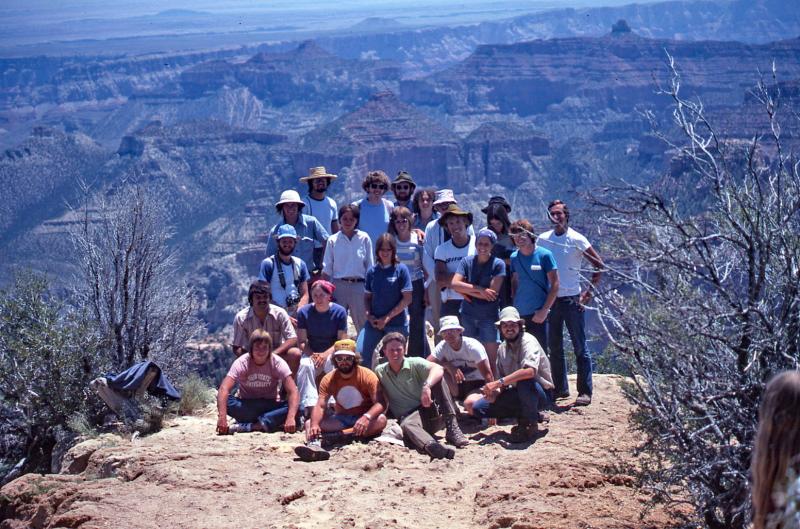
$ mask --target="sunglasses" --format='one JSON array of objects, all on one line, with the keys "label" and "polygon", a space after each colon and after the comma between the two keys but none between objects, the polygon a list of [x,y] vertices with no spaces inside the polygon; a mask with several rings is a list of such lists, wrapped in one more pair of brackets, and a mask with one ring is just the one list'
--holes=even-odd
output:
[{"label": "sunglasses", "polygon": [[402,224],[411,222],[408,220],[410,219],[405,218],[399,218],[394,220],[395,224]]},{"label": "sunglasses", "polygon": [[384,184],[375,183],[371,183],[369,186],[370,189],[379,189],[386,190],[387,188],[388,187]]},{"label": "sunglasses", "polygon": [[339,362],[345,362],[350,363],[354,362],[354,357],[349,355],[334,355],[334,361]]},{"label": "sunglasses", "polygon": [[398,184],[393,187],[397,190],[407,190],[411,189],[410,185],[404,184]]}]

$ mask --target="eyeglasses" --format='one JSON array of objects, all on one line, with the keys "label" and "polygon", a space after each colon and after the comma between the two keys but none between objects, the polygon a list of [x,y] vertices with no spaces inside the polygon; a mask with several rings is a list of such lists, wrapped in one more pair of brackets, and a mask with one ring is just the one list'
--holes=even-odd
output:
[{"label": "eyeglasses", "polygon": [[384,184],[376,183],[371,183],[369,186],[370,189],[379,189],[386,190],[387,188],[388,187]]},{"label": "eyeglasses", "polygon": [[394,220],[395,224],[403,224],[411,222],[406,218],[398,218]]},{"label": "eyeglasses", "polygon": [[394,187],[394,189],[399,190],[407,190],[411,189],[410,185],[406,184],[396,184]]},{"label": "eyeglasses", "polygon": [[349,355],[335,355],[334,357],[334,361],[338,362],[342,362],[353,363],[354,361],[354,357]]}]

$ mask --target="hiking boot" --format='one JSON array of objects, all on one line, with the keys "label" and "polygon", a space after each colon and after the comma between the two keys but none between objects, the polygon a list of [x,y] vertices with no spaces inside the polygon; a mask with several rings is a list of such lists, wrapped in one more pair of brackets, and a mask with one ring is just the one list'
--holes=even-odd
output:
[{"label": "hiking boot", "polygon": [[455,450],[451,448],[445,446],[435,441],[433,441],[424,446],[424,451],[433,459],[453,459],[455,454]]},{"label": "hiking boot", "polygon": [[302,461],[309,462],[322,461],[330,459],[330,453],[326,450],[322,448],[320,441],[311,441],[303,445],[295,447],[294,452]]},{"label": "hiking boot", "polygon": [[591,403],[592,399],[591,395],[587,394],[581,394],[576,398],[575,405],[578,406],[587,406]]},{"label": "hiking boot", "polygon": [[510,438],[511,443],[523,443],[532,441],[538,438],[538,427],[537,423],[532,423],[525,420],[520,420],[518,425],[512,428]]},{"label": "hiking boot", "polygon": [[445,440],[450,444],[458,448],[462,448],[468,445],[469,441],[461,430],[455,416],[448,416],[446,420],[446,433]]},{"label": "hiking boot", "polygon": [[349,443],[353,441],[355,437],[352,433],[344,433],[340,431],[338,432],[327,432],[322,434],[321,444],[325,447],[330,447],[336,445],[345,444]]}]

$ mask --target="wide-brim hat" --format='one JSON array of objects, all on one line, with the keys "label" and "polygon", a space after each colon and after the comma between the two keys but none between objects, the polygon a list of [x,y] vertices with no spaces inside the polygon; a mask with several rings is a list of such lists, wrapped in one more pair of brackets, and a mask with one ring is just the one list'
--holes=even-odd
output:
[{"label": "wide-brim hat", "polygon": [[392,181],[391,186],[393,189],[396,184],[403,183],[407,183],[411,185],[412,191],[416,188],[416,184],[413,180],[410,173],[400,170],[395,179]]},{"label": "wide-brim hat", "polygon": [[275,205],[278,210],[280,210],[280,207],[284,204],[290,203],[294,203],[298,204],[300,209],[304,208],[304,203],[300,197],[297,191],[293,190],[286,190],[281,193],[279,201]]},{"label": "wide-brim hat", "polygon": [[457,204],[454,203],[449,205],[447,209],[443,212],[437,222],[441,225],[440,226],[446,227],[446,222],[448,217],[453,216],[463,216],[467,218],[468,224],[472,224],[473,220],[473,216],[471,212],[468,212],[461,209]]},{"label": "wide-brim hat", "polygon": [[328,178],[333,180],[339,177],[334,174],[327,173],[327,172],[324,166],[317,167],[309,168],[309,175],[300,178],[300,182],[306,182],[315,179],[324,178]]},{"label": "wide-brim hat", "polygon": [[463,332],[464,328],[460,324],[458,317],[454,315],[448,315],[450,316],[445,316],[440,319],[440,325],[439,334],[443,334],[445,331],[449,330],[456,329]]},{"label": "wide-brim hat", "polygon": [[498,329],[503,322],[514,322],[524,326],[524,320],[520,316],[518,311],[514,306],[509,306],[502,309],[500,313],[498,321],[494,322]]},{"label": "wide-brim hat", "polygon": [[335,342],[333,346],[334,350],[332,354],[334,355],[349,356],[356,356],[356,342],[351,339],[343,339]]},{"label": "wide-brim hat", "polygon": [[506,199],[502,196],[493,196],[489,199],[487,207],[481,209],[482,213],[487,214],[489,207],[496,204],[503,206],[507,213],[511,213],[511,206]]},{"label": "wide-brim hat", "polygon": [[447,203],[454,203],[456,202],[453,191],[450,189],[441,189],[436,191],[435,198],[433,205],[434,206]]}]

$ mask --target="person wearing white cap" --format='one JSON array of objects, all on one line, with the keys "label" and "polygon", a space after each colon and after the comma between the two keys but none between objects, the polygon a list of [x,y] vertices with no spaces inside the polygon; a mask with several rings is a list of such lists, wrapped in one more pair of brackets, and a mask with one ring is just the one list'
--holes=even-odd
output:
[{"label": "person wearing white cap", "polygon": [[290,225],[295,229],[297,237],[297,243],[293,254],[304,261],[309,271],[314,271],[318,270],[314,260],[314,253],[315,241],[320,243],[324,246],[329,236],[328,232],[315,217],[301,213],[305,205],[296,190],[287,190],[282,192],[279,200],[276,204],[276,209],[283,218],[271,228],[268,235],[266,252],[267,256],[275,255],[277,248],[277,233],[280,227],[286,224]]},{"label": "person wearing white cap", "polygon": [[[438,326],[441,312],[441,289],[435,279],[435,250],[439,246],[451,238],[445,226],[438,222],[442,213],[452,204],[457,204],[452,189],[443,189],[436,191],[433,205],[436,215],[427,225],[425,229],[423,248],[423,266],[427,274],[425,286],[428,290],[428,299],[430,307],[429,321],[435,330]],[[467,230],[470,235],[474,235],[474,228],[470,225]]]},{"label": "person wearing white cap", "polygon": [[487,383],[494,380],[491,365],[483,345],[477,340],[463,335],[464,328],[460,324],[457,316],[445,316],[441,318],[439,334],[444,338],[436,347],[433,353],[426,360],[442,365],[445,371],[444,375],[453,397],[463,399]]},{"label": "person wearing white cap", "polygon": [[481,394],[470,395],[465,402],[465,407],[470,410],[470,414],[479,418],[518,418],[518,425],[512,429],[511,440],[518,443],[535,441],[547,431],[538,432],[539,411],[551,405],[554,386],[548,359],[535,337],[524,331],[524,322],[515,307],[503,308],[496,324],[500,330],[503,340],[498,351],[496,366],[496,373],[499,378],[484,385]]},{"label": "person wearing white cap", "polygon": [[[337,175],[328,173],[324,166],[310,168],[307,176],[299,178],[301,183],[306,183],[308,187],[308,193],[303,199],[306,214],[315,217],[331,236],[339,231],[337,215],[337,204],[332,198],[326,195],[327,190],[332,182],[337,179]],[[321,268],[324,245],[315,241],[314,258],[317,268]]]},{"label": "person wearing white cap", "polygon": [[[387,421],[384,411],[384,407],[379,398],[379,381],[375,373],[360,364],[361,358],[356,351],[356,343],[349,339],[342,339],[334,342],[332,355],[334,370],[323,377],[319,385],[319,398],[311,413],[310,419],[305,423],[306,445],[295,447],[295,452],[303,461],[316,461],[329,459],[329,454],[321,445],[348,441],[358,438],[369,438],[379,435],[386,425]],[[327,412],[330,398],[335,399],[334,413]]]}]

